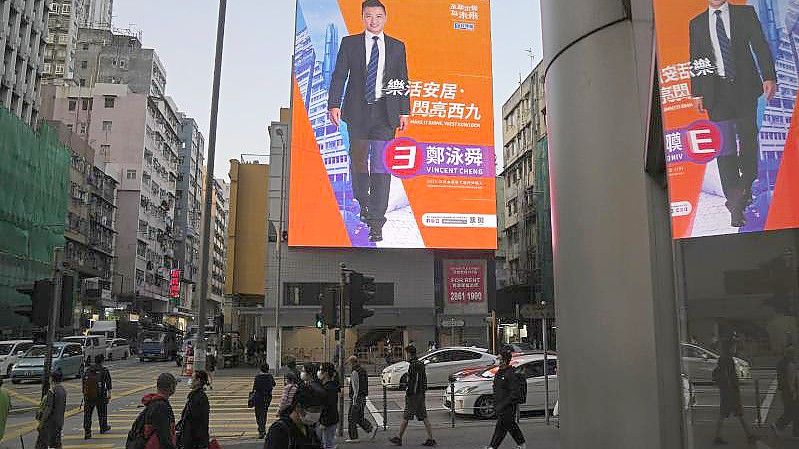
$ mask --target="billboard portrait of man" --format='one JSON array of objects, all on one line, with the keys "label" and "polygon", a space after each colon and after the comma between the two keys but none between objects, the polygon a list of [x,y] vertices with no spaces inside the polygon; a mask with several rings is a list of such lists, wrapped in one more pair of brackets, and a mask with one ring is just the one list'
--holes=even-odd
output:
[{"label": "billboard portrait of man", "polygon": [[346,122],[350,140],[350,166],[353,194],[360,207],[360,220],[369,227],[369,241],[374,242],[382,241],[391,184],[391,175],[385,166],[383,153],[387,142],[395,138],[396,130],[405,130],[409,124],[410,100],[406,91],[398,95],[395,88],[390,92],[385,88],[389,83],[405,86],[408,81],[408,70],[405,43],[384,33],[387,20],[387,8],[378,0],[365,0],[361,8],[364,31],[358,34],[346,36],[342,39],[330,84],[328,103],[329,116],[334,126],[340,126],[341,121]]},{"label": "billboard portrait of man", "polygon": [[727,122],[730,126],[722,126],[724,146],[717,160],[722,189],[731,218],[731,226],[738,228],[745,226],[747,222],[744,212],[752,202],[752,185],[758,177],[759,145],[757,118],[758,99],[764,94],[767,102],[774,98],[777,88],[775,66],[772,52],[766,40],[761,24],[754,7],[747,5],[732,5],[726,0],[707,0],[708,8],[690,21],[689,33],[691,61],[706,59],[714,62],[715,71],[691,78],[691,87],[696,107],[702,113],[707,112],[711,122]]}]

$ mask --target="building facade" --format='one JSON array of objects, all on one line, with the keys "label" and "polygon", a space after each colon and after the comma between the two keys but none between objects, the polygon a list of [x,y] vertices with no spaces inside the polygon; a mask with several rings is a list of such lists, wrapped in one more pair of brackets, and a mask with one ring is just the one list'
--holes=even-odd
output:
[{"label": "building facade", "polygon": [[105,317],[105,309],[115,309],[118,305],[113,298],[112,285],[115,274],[116,204],[116,191],[118,182],[113,175],[106,173],[103,166],[95,163],[95,149],[62,122],[49,122],[48,126],[52,127],[59,136],[59,140],[71,153],[69,201],[65,232],[65,260],[69,267],[75,274],[82,287],[76,301],[76,312],[79,319],[74,321],[75,328],[84,327],[93,316]]},{"label": "building facade", "polygon": [[80,28],[105,29],[111,29],[112,25],[113,11],[114,0],[80,0],[83,4],[80,16]]},{"label": "building facade", "polygon": [[269,165],[265,163],[230,160],[230,195],[227,234],[225,292],[224,318],[229,330],[239,331],[243,341],[257,334],[256,320],[254,315],[240,315],[240,308],[256,308],[263,305],[265,288],[267,242],[276,243],[277,237],[274,226],[269,226],[268,206],[269,202],[268,193]]},{"label": "building facade", "polygon": [[75,67],[75,53],[77,46],[78,31],[80,19],[82,12],[82,0],[53,0],[50,5],[49,14],[47,44],[44,54],[43,78],[44,82],[52,82],[73,81]]},{"label": "building facade", "polygon": [[[208,281],[207,316],[209,320],[221,314],[225,299],[224,295],[227,257],[226,256],[228,213],[230,193],[230,184],[223,180],[215,178],[212,182],[213,189],[211,196],[212,201],[211,210],[211,220],[210,235],[201,237],[202,241],[208,240],[210,245],[208,268],[209,277]],[[203,188],[207,187],[204,181]],[[207,171],[204,176],[208,176]],[[201,264],[205,262],[201,260]]]},{"label": "building facade", "polygon": [[203,193],[203,169],[205,162],[205,140],[194,119],[181,114],[180,134],[181,144],[179,151],[179,169],[177,181],[175,213],[175,256],[177,268],[181,270],[181,284],[179,305],[186,313],[193,308],[194,298],[198,291],[197,286],[200,270],[200,237]]},{"label": "building facade", "polygon": [[44,64],[44,54],[48,38],[47,25],[49,14],[47,7],[50,2],[46,0],[31,0],[17,1],[5,0],[0,3],[0,48],[2,52],[0,59],[0,105],[30,125],[38,122],[40,105],[39,92]]}]

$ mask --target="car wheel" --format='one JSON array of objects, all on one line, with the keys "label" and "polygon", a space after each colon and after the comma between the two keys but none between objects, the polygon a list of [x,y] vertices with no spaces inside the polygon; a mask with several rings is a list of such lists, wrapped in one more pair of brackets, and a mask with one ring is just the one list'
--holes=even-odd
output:
[{"label": "car wheel", "polygon": [[20,384],[20,380],[18,379],[12,379],[12,384]]},{"label": "car wheel", "polygon": [[401,376],[398,387],[399,390],[407,389],[408,377],[407,373]]},{"label": "car wheel", "polygon": [[476,417],[484,419],[489,419],[495,417],[495,406],[494,397],[491,395],[486,395],[479,397],[475,404],[475,408],[474,412]]},{"label": "car wheel", "polygon": [[125,359],[125,360],[129,358],[129,354],[130,353],[126,352],[123,355],[123,359]]}]

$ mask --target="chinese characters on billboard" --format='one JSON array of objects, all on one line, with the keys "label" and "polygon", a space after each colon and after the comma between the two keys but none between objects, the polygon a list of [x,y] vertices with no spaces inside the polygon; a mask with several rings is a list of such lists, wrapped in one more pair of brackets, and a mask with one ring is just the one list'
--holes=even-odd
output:
[{"label": "chinese characters on billboard", "polygon": [[170,272],[170,298],[176,299],[180,297],[180,289],[181,269],[172,269]]},{"label": "chinese characters on billboard", "polygon": [[495,249],[496,243],[495,163],[492,103],[492,76],[489,1],[407,0],[385,0],[364,6],[362,0],[297,0],[293,83],[289,212],[289,246]]},{"label": "chinese characters on billboard", "polygon": [[795,228],[799,226],[799,159],[794,112],[799,81],[799,0],[753,0],[749,1],[699,0],[655,0],[661,103],[663,114],[664,137],[674,239]]},{"label": "chinese characters on billboard", "polygon": [[451,315],[487,314],[487,263],[484,259],[462,260],[449,259],[443,261],[443,275],[445,283],[444,297],[445,313]]}]

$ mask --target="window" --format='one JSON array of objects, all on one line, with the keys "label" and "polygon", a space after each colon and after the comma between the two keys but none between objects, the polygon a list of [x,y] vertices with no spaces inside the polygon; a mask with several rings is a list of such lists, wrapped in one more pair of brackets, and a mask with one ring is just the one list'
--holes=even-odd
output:
[{"label": "window", "polygon": [[68,103],[68,110],[71,111],[75,111],[77,107],[77,100],[70,99]]},{"label": "window", "polygon": [[83,100],[82,98],[82,107],[81,107],[83,111],[92,110],[92,99],[88,98],[84,98]]},{"label": "window", "polygon": [[88,51],[89,49],[89,45],[88,43],[84,43],[82,46],[82,48],[84,51]]},{"label": "window", "polygon": [[64,73],[64,64],[56,64],[55,69],[55,74],[59,75]]},{"label": "window", "polygon": [[526,364],[516,370],[527,378],[543,377],[544,373],[543,366],[543,361],[535,361]]},{"label": "window", "polygon": [[86,80],[82,78],[79,81],[79,86],[81,87],[85,87],[86,85]]},{"label": "window", "polygon": [[130,180],[138,179],[137,178],[137,171],[134,169],[127,169],[126,172],[126,178]]},{"label": "window", "polygon": [[112,129],[112,121],[103,121],[102,126],[102,130],[105,131],[111,131]]},{"label": "window", "polygon": [[84,70],[88,68],[88,61],[84,60],[82,60],[80,65],[81,69],[85,69]]},{"label": "window", "polygon": [[433,364],[450,362],[455,360],[454,357],[456,351],[441,351],[431,355],[431,356],[427,357],[425,361],[429,360],[429,363]]},{"label": "window", "polygon": [[81,123],[80,126],[80,134],[81,134],[85,135],[87,132],[87,124],[85,123]]},{"label": "window", "polygon": [[481,358],[480,354],[476,352],[463,350],[457,350],[453,352],[452,361],[456,361],[477,360]]},{"label": "window", "polygon": [[61,14],[66,15],[72,14],[71,13],[72,9],[72,5],[70,4],[62,4],[61,7]]},{"label": "window", "polygon": [[105,97],[104,102],[105,100],[105,108],[114,108],[115,106],[115,97]]}]

